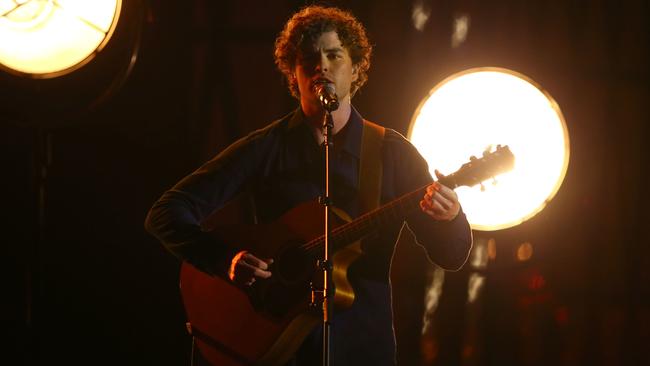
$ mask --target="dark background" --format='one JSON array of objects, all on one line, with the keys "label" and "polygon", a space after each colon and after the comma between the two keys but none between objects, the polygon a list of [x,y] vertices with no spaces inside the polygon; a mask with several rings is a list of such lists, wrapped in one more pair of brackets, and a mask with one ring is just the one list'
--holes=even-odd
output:
[{"label": "dark background", "polygon": [[[171,185],[240,136],[279,117],[296,106],[272,60],[273,41],[290,15],[305,3],[301,1],[127,1],[123,31],[119,28],[105,52],[76,73],[52,80],[24,80],[0,70],[0,139],[2,143],[2,294],[3,364],[65,364],[180,365],[189,363],[190,343],[178,289],[178,262],[142,229],[147,208]],[[421,252],[406,238],[400,243],[393,272],[396,326],[401,364],[490,365],[649,365],[647,346],[650,337],[648,218],[648,153],[643,145],[648,135],[650,7],[646,1],[421,1],[352,1],[328,2],[351,10],[365,24],[375,48],[368,82],[352,101],[365,117],[404,133],[416,107],[432,86],[454,72],[477,66],[507,67],[531,77],[555,98],[565,115],[571,140],[571,158],[564,184],[543,212],[518,227],[493,233],[475,233],[478,248],[493,238],[497,255],[484,269],[467,265],[462,272],[448,273],[432,327],[421,337],[424,286],[432,267],[423,262]],[[467,14],[471,21],[467,40],[457,48],[450,47],[454,18]],[[467,279],[475,273],[486,279],[477,301],[467,304]],[[422,32],[415,29],[410,14],[418,3],[431,13]],[[529,261],[517,262],[513,254],[521,242],[531,242],[535,252]],[[138,59],[130,73],[125,68],[129,47],[139,43]]]}]

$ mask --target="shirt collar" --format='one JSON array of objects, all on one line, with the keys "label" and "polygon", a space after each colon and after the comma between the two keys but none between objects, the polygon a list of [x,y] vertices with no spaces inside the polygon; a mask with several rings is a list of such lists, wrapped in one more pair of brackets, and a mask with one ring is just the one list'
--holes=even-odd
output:
[{"label": "shirt collar", "polygon": [[[359,112],[352,105],[350,116],[346,124],[334,137],[335,145],[340,146],[341,149],[358,159],[360,158],[361,143],[363,126],[363,119]],[[300,108],[298,108],[288,122],[288,126],[290,130],[296,129],[302,131],[301,135],[307,134],[311,137],[313,137],[310,129],[311,127],[306,123],[304,114]],[[315,146],[315,140],[312,138],[311,141],[313,141]]]}]

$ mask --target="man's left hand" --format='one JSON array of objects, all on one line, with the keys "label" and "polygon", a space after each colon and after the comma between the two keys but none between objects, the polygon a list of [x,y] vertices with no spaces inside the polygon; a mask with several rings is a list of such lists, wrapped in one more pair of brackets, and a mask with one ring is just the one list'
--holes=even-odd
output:
[{"label": "man's left hand", "polygon": [[[427,187],[425,194],[420,202],[420,206],[423,212],[427,214],[437,221],[449,221],[454,219],[460,211],[460,204],[458,200],[458,197],[455,191],[437,182],[435,182]],[[439,179],[444,176],[437,170],[434,172]]]}]

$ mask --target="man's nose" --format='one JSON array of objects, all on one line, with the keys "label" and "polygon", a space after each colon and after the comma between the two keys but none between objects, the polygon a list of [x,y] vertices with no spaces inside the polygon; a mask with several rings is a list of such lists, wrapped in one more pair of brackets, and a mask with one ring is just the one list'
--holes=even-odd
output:
[{"label": "man's nose", "polygon": [[328,70],[329,65],[329,61],[326,55],[322,54],[318,60],[316,64],[315,70],[318,72],[327,72]]}]

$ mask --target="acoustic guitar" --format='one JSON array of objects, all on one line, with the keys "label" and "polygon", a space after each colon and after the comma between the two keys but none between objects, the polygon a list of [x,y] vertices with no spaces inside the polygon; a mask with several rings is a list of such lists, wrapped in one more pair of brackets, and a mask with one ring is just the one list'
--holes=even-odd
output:
[{"label": "acoustic guitar", "polygon": [[[286,363],[314,327],[322,321],[321,307],[312,305],[312,286],[322,286],[322,274],[317,264],[324,251],[323,219],[324,209],[318,202],[307,202],[290,210],[273,223],[260,225],[232,225],[214,228],[212,232],[225,242],[235,244],[237,250],[247,250],[262,258],[275,258],[271,268],[273,274],[268,280],[259,280],[249,287],[241,287],[224,278],[211,276],[184,262],[181,268],[180,281],[181,293],[192,334],[203,357],[214,366],[268,365],[277,366]],[[410,212],[417,209],[426,189],[425,185],[353,220],[339,210],[331,209],[341,220],[333,224],[330,235],[333,257],[334,304],[338,308],[349,307],[354,300],[354,292],[347,279],[347,268],[362,254],[359,241],[388,223],[403,221]],[[514,157],[508,147],[499,145],[494,152],[484,152],[481,158],[473,157],[457,171],[440,179],[440,183],[453,189],[460,186],[473,186],[514,167]]]}]

